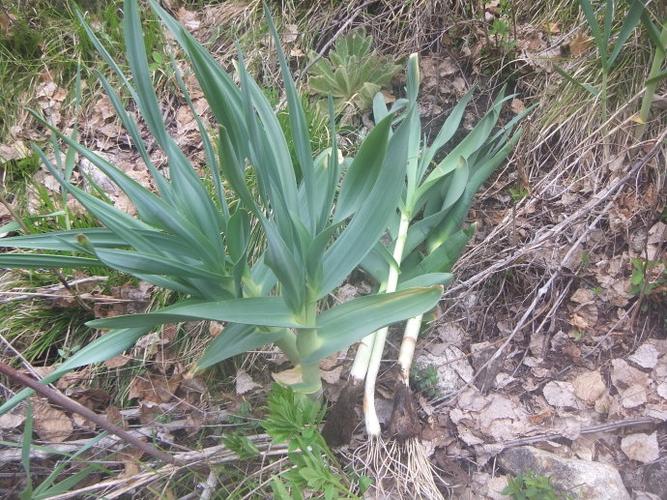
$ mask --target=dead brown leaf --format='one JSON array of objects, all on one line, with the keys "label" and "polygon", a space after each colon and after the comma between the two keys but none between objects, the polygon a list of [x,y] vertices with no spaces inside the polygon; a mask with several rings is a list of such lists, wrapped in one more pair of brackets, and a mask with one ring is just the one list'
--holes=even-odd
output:
[{"label": "dead brown leaf", "polygon": [[164,376],[135,376],[130,384],[128,396],[129,399],[138,399],[144,402],[161,403],[170,401],[180,385],[183,375],[177,374],[170,377]]},{"label": "dead brown leaf", "polygon": [[261,385],[255,382],[249,374],[244,370],[239,370],[236,376],[235,385],[236,393],[240,395],[246,394],[256,388],[261,387]]},{"label": "dead brown leaf", "polygon": [[37,434],[42,440],[54,442],[63,442],[72,434],[73,428],[72,421],[64,412],[53,407],[45,400],[38,398],[32,398],[34,424],[34,429]]},{"label": "dead brown leaf", "polygon": [[0,430],[4,430],[13,429],[21,425],[25,421],[25,416],[21,410],[15,412],[7,413],[0,415]]},{"label": "dead brown leaf", "polygon": [[122,367],[126,365],[132,359],[128,356],[124,355],[118,355],[104,362],[105,366],[110,369],[114,369]]},{"label": "dead brown leaf", "polygon": [[576,58],[579,57],[589,50],[592,44],[592,38],[580,32],[576,35],[567,43],[567,47],[569,47],[569,53],[571,56]]},{"label": "dead brown leaf", "polygon": [[603,395],[606,391],[606,386],[599,371],[595,370],[596,371],[589,371],[581,374],[574,379],[572,383],[574,387],[575,395],[580,399],[588,403],[593,403]]}]

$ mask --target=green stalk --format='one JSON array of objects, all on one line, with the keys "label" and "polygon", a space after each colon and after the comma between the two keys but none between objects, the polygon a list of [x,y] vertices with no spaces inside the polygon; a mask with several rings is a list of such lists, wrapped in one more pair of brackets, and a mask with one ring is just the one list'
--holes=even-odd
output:
[{"label": "green stalk", "polygon": [[[297,384],[294,389],[301,393],[314,396],[320,394],[322,389],[319,361],[309,363],[301,363],[302,380],[301,384]],[[300,359],[303,359],[309,354],[313,352],[320,344],[316,328],[302,328],[297,331],[296,340],[296,345]],[[317,312],[316,302],[311,302],[306,306],[305,317],[306,324],[314,324],[316,320]]]},{"label": "green stalk", "polygon": [[659,79],[654,79],[660,72],[662,65],[665,61],[666,55],[664,48],[667,44],[667,20],[663,24],[660,39],[661,46],[656,46],[652,63],[647,80],[653,80],[646,84],[646,86],[639,114],[640,124],[637,128],[635,137],[636,141],[640,141],[644,133],[650,114],[650,110],[655,96],[655,92],[659,83]]}]

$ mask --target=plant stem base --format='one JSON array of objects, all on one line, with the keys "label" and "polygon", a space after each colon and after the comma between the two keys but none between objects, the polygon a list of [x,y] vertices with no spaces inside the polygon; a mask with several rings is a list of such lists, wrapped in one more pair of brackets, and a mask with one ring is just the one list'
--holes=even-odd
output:
[{"label": "plant stem base", "polygon": [[322,430],[322,434],[325,440],[330,447],[339,447],[350,443],[354,431],[357,426],[358,420],[356,412],[356,407],[362,396],[363,390],[363,380],[351,379],[344,387],[339,396],[336,402],[329,411],[327,419]]}]

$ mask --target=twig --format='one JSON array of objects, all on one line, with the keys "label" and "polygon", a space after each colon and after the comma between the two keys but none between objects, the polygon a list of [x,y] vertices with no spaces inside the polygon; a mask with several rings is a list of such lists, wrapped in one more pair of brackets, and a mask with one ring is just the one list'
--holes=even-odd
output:
[{"label": "twig", "polygon": [[101,428],[117,436],[123,440],[141,450],[146,454],[165,462],[172,464],[177,464],[176,459],[171,455],[161,451],[149,444],[142,441],[134,435],[111,423],[104,417],[95,413],[91,410],[54,389],[35,380],[17,371],[4,363],[0,362],[0,372],[23,385],[31,388],[36,392],[53,402],[70,411],[76,413],[93,422]]},{"label": "twig", "polygon": [[[90,445],[90,439],[79,439],[65,442],[33,446],[30,451],[30,459],[45,459],[55,455],[73,454]],[[192,422],[187,419],[182,419],[169,422],[158,422],[127,431],[138,438],[146,437],[151,438],[157,437],[159,440],[161,431],[172,432],[192,427]],[[107,450],[115,450],[118,444],[125,442],[117,436],[109,435],[95,442],[93,449],[100,452]],[[0,464],[20,461],[22,459],[20,445],[16,447],[0,450]],[[225,421],[227,417],[226,411],[209,416],[205,421],[205,425],[216,425]],[[121,410],[121,415],[127,418],[136,418],[140,415],[138,410]]]},{"label": "twig", "polygon": [[[639,417],[641,418],[612,422],[585,427],[580,430],[580,435],[586,435],[601,432],[606,432],[623,428],[628,427],[640,426],[650,424],[659,424],[657,420],[650,417]],[[539,435],[517,439],[500,443],[497,444],[502,447],[499,452],[505,449],[517,447],[556,439],[565,438],[566,436],[558,432],[552,432]]]},{"label": "twig", "polygon": [[200,496],[200,500],[210,500],[214,490],[218,482],[218,478],[216,473],[212,468],[209,472],[208,478],[204,484],[204,488]]},{"label": "twig", "polygon": [[[4,304],[10,302],[24,300],[34,297],[47,297],[60,298],[63,296],[54,292],[65,289],[65,285],[61,284],[40,288],[42,292],[8,291],[4,291],[0,292],[0,296],[8,295],[8,298],[0,299],[0,304]],[[85,284],[108,281],[108,276],[94,276],[73,280],[67,283],[70,287]],[[129,302],[129,299],[118,299],[107,297],[95,297],[88,294],[79,294],[83,299],[84,295],[87,300],[107,300],[115,302],[122,301]]]}]

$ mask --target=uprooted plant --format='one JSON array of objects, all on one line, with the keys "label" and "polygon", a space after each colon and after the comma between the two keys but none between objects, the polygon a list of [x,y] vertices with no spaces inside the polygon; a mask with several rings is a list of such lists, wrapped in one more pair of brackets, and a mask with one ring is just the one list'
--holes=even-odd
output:
[{"label": "uprooted plant", "polygon": [[[290,156],[285,136],[263,91],[247,72],[240,49],[238,60],[239,86],[195,39],[153,0],[150,5],[175,38],[188,59],[219,128],[215,141],[194,109],[214,187],[213,197],[208,194],[204,181],[168,133],[149,74],[136,0],[125,0],[123,26],[131,77],[127,77],[79,13],[86,33],[133,100],[168,163],[167,176],[154,165],[138,127],[111,84],[101,73],[98,77],[141,158],[149,170],[157,192],[146,189],[109,162],[42,120],[59,141],[101,170],[129,197],[138,215],[133,217],[70,182],[71,169],[53,163],[42,149],[34,147],[46,166],[66,191],[99,220],[103,227],[2,239],[2,246],[46,252],[2,254],[0,264],[10,268],[82,268],[104,265],[188,297],[157,311],[91,321],[89,326],[112,329],[64,362],[42,382],[51,382],[72,369],[111,358],[127,349],[140,337],[160,324],[194,320],[226,321],[224,330],[209,346],[197,364],[200,369],[268,343],[278,344],[301,374],[293,388],[308,395],[321,392],[319,360],[382,327],[432,309],[441,295],[440,275],[418,276],[398,292],[364,296],[327,309],[327,297],[370,253],[374,253],[399,204],[408,157],[409,126],[416,112],[413,100],[387,114],[362,142],[355,159],[340,162],[331,110],[331,148],[313,159],[303,108],[267,8],[266,15],[276,47],[287,96],[291,131],[296,147],[296,162]],[[0,408],[1,413],[14,406],[30,392],[23,391]],[[256,188],[246,175],[247,169],[253,172]],[[394,131],[391,124],[403,117]]]},{"label": "uprooted plant", "polygon": [[[527,111],[515,117],[494,133],[503,103],[512,97],[500,95],[480,122],[446,155],[433,165],[434,159],[456,133],[467,105],[473,95],[471,91],[455,106],[431,145],[423,144],[420,119],[416,113],[404,118],[403,126],[408,125],[409,139],[406,172],[407,183],[402,192],[400,213],[391,221],[389,247],[394,247],[389,267],[376,256],[389,250],[385,247],[365,258],[360,265],[378,282],[381,291],[392,294],[399,282],[407,283],[421,275],[439,276],[439,281],[445,282],[452,278],[449,272],[474,231],[463,224],[475,194],[490,175],[505,159],[519,139],[519,133],[512,131]],[[368,453],[378,484],[387,473],[394,475],[400,470],[396,483],[407,487],[406,493],[410,496],[417,491],[430,497],[439,494],[419,440],[420,427],[409,385],[409,375],[417,338],[424,316],[420,313],[407,322],[398,360],[400,370],[396,384],[394,404],[389,430],[392,441],[397,440],[399,447],[392,443],[389,448],[395,452],[386,454],[374,401],[375,387],[388,330],[384,327],[360,342],[352,368],[350,379],[332,412],[324,435],[335,445],[349,441],[353,427],[338,428],[338,422],[354,422],[354,406],[363,384],[365,425],[368,438]],[[408,68],[408,101],[412,104],[416,102],[419,84],[417,56],[412,56]],[[374,105],[375,120],[381,122],[389,112],[382,98],[377,96]],[[408,463],[393,466],[402,461],[401,455]]]}]

